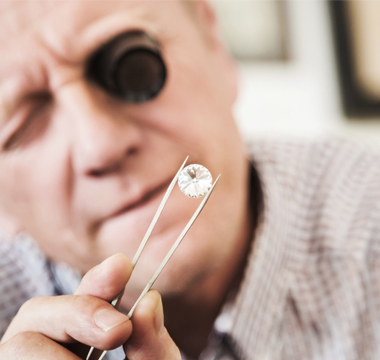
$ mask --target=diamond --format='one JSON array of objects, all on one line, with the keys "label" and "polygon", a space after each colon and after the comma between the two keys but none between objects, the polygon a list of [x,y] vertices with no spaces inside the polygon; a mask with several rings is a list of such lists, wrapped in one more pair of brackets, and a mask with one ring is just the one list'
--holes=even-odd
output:
[{"label": "diamond", "polygon": [[178,184],[182,192],[189,197],[196,198],[204,196],[209,190],[212,186],[212,177],[208,169],[201,165],[196,164],[192,164],[183,169],[180,174],[178,180]]}]

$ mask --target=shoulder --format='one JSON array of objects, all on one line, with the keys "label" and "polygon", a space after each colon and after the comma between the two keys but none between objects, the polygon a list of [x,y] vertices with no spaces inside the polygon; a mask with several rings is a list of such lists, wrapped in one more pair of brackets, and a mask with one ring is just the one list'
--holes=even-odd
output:
[{"label": "shoulder", "polygon": [[[344,182],[341,182],[344,176],[352,178],[352,176],[365,175],[374,179],[375,173],[380,172],[380,147],[377,149],[368,145],[357,143],[347,139],[337,138],[326,138],[310,141],[298,139],[282,140],[257,140],[247,145],[249,155],[254,163],[263,168],[270,166],[276,174],[277,180],[283,185],[294,191],[306,182],[310,188],[314,184],[332,185],[336,183],[344,186]],[[361,182],[354,179],[359,185]]]},{"label": "shoulder", "polygon": [[314,240],[310,246],[316,246],[321,250],[358,250],[358,248],[380,247],[380,151],[374,148],[343,139],[332,138],[312,141],[291,140],[287,141],[258,141],[249,145],[250,155],[258,170],[265,189],[268,166],[276,181],[284,190],[287,194],[287,203],[293,212],[293,226],[296,238],[302,238],[306,241]]}]

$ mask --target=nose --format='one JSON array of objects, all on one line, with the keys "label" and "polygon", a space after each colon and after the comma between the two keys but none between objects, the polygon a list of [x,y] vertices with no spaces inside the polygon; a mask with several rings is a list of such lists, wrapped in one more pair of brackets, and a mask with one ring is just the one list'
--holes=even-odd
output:
[{"label": "nose", "polygon": [[64,103],[64,107],[67,111],[66,115],[70,120],[70,124],[72,127],[72,158],[73,168],[76,173],[88,176],[100,176],[119,171],[124,168],[128,159],[139,151],[142,141],[142,135],[140,126],[125,115],[125,106],[115,105],[117,103],[96,89],[93,89],[85,84],[73,84],[67,86],[61,92],[60,100]]}]

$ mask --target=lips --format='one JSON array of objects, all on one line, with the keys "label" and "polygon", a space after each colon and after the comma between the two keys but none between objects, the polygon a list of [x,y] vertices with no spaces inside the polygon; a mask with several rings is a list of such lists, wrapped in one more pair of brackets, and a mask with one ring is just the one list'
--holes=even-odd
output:
[{"label": "lips", "polygon": [[170,182],[171,181],[169,181],[149,191],[148,191],[144,194],[138,199],[129,203],[113,213],[108,217],[106,218],[110,218],[118,216],[124,213],[140,206],[142,206],[147,202],[156,196],[169,186]]}]

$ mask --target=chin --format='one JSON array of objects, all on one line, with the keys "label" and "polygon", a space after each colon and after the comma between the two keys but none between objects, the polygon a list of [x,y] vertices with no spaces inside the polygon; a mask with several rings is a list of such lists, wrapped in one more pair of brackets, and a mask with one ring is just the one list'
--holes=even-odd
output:
[{"label": "chin", "polygon": [[[200,272],[194,269],[191,271],[183,272],[178,269],[169,269],[162,273],[154,284],[152,288],[158,291],[164,300],[165,299],[176,298],[185,296],[191,292],[194,292],[196,289],[208,276],[207,272]],[[125,296],[129,308],[136,300],[150,279],[146,280],[147,279],[142,280],[141,276],[133,276],[126,287]]]},{"label": "chin", "polygon": [[[181,244],[177,251],[169,261],[153,286],[160,293],[163,298],[183,297],[190,293],[193,293],[218,270],[219,261],[214,256],[206,256],[206,249],[190,245],[194,244],[195,239],[188,238],[186,243]],[[127,286],[127,290],[132,297],[137,297],[148,282],[160,264],[166,253],[157,255],[157,253],[147,253],[145,258],[142,258],[138,264]]]}]

